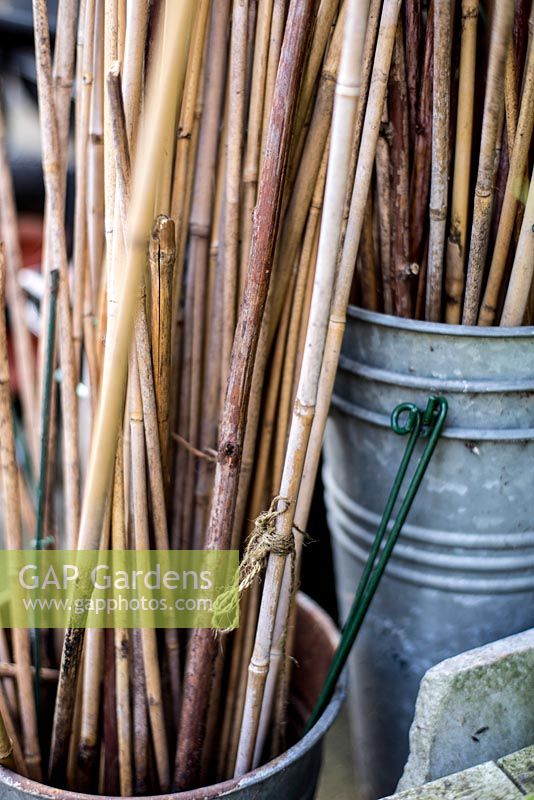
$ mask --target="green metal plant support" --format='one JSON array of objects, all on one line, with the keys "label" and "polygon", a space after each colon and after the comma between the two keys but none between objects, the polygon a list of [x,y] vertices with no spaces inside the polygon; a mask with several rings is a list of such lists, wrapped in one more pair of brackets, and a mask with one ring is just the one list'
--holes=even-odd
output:
[{"label": "green metal plant support", "polygon": [[[357,589],[355,597],[324,685],[315,707],[307,723],[305,732],[311,729],[326,708],[333,694],[338,680],[360,629],[416,495],[444,426],[448,408],[447,399],[431,395],[424,413],[412,403],[402,403],[395,408],[391,416],[391,426],[394,432],[400,435],[409,434],[408,442],[384,510],[383,515]],[[426,437],[427,441],[395,520],[386,537],[393,510],[406,475],[419,436]]]}]

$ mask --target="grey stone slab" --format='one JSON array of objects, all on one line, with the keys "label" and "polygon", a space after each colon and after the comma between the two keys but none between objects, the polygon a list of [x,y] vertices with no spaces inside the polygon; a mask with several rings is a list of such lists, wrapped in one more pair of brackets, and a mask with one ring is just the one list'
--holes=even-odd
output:
[{"label": "grey stone slab", "polygon": [[501,769],[491,762],[471,768],[461,773],[446,777],[414,789],[408,790],[382,800],[520,800],[525,800],[524,794],[514,784]]},{"label": "grey stone slab", "polygon": [[428,671],[421,682],[414,719],[410,733],[410,755],[397,790],[409,789],[488,761],[495,761],[505,753],[514,752],[533,744],[534,738],[534,629],[524,632],[445,660]]},{"label": "grey stone slab", "polygon": [[515,783],[518,786],[526,793],[534,793],[534,745],[512,754],[498,760],[498,764]]}]

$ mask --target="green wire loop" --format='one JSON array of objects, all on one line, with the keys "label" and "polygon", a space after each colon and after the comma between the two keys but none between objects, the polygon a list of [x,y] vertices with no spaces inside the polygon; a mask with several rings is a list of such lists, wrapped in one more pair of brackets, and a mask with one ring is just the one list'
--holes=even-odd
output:
[{"label": "green wire loop", "polygon": [[[325,710],[334,692],[338,680],[360,629],[416,495],[440,436],[447,416],[448,406],[446,398],[430,395],[424,413],[412,403],[402,403],[395,408],[391,416],[391,426],[394,432],[400,435],[409,434],[409,438],[356,592],[355,597],[323,687],[314,709],[306,724],[305,733],[311,729]],[[427,437],[427,442],[409,485],[394,522],[390,527],[392,513],[403,483],[419,436]]]}]

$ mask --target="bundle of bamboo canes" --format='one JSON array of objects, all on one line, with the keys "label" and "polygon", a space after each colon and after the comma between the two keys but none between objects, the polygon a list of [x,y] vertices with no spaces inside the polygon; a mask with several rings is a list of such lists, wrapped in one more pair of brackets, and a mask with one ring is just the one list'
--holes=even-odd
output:
[{"label": "bundle of bamboo canes", "polygon": [[[127,796],[199,786],[244,772],[283,748],[294,610],[303,541],[350,298],[371,309],[437,321],[515,325],[531,319],[529,295],[534,269],[534,189],[526,190],[534,112],[534,48],[526,34],[531,2],[504,0],[480,8],[477,0],[184,0],[60,0],[54,55],[50,46],[46,0],[33,0],[38,90],[46,196],[42,261],[45,286],[36,364],[17,272],[20,262],[17,223],[2,120],[0,124],[0,219],[5,258],[1,262],[21,402],[15,408],[9,386],[6,330],[0,326],[0,453],[8,548],[54,533],[57,547],[88,549],[243,549],[258,514],[270,506],[269,547],[241,601],[241,627],[232,633],[131,630],[66,630],[60,664],[50,645],[32,665],[28,631],[0,635],[0,711],[18,771],[72,789]],[[72,254],[68,251],[65,221],[66,175],[72,137],[76,180]],[[56,683],[52,735],[47,699]],[[36,705],[32,688],[34,674],[43,686]],[[58,336],[53,336],[58,283]],[[37,514],[33,511],[33,485],[38,485]],[[54,364],[60,367],[60,381],[51,381]],[[74,130],[69,129],[74,85]],[[60,471],[63,494],[53,492]]]}]

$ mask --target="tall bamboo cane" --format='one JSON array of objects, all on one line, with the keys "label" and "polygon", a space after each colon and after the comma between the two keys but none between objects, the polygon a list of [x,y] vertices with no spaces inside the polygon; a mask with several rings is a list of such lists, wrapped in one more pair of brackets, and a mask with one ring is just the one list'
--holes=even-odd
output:
[{"label": "tall bamboo cane", "polygon": [[441,317],[442,283],[448,197],[449,139],[450,85],[452,24],[451,0],[434,0],[434,53],[433,88],[432,162],[430,201],[430,234],[427,272],[426,317],[432,321],[439,321]]},{"label": "tall bamboo cane", "polygon": [[509,327],[510,326],[522,325],[529,299],[529,292],[531,288],[534,272],[534,170],[533,170],[527,202],[519,239],[514,260],[512,271],[501,318],[500,325]]},{"label": "tall bamboo cane", "polygon": [[36,394],[34,390],[34,380],[32,367],[33,359],[30,334],[24,319],[24,297],[18,281],[18,270],[23,265],[18,236],[17,213],[15,204],[13,185],[7,155],[5,126],[2,112],[0,110],[0,195],[2,199],[0,206],[0,230],[5,249],[4,255],[6,268],[6,294],[13,331],[13,338],[22,405],[24,429],[33,466],[37,469],[38,461],[38,427],[31,423],[35,410]]},{"label": "tall bamboo cane", "polygon": [[67,542],[74,547],[77,540],[80,511],[80,475],[78,435],[78,408],[76,392],[77,372],[75,364],[68,277],[65,232],[63,216],[63,195],[60,182],[60,165],[59,142],[53,97],[52,73],[46,0],[33,0],[37,78],[45,186],[49,207],[52,262],[59,271],[59,311],[62,334],[59,338],[59,347],[62,372],[61,394],[64,430],[63,443],[64,461],[65,507]]},{"label": "tall bamboo cane", "polygon": [[479,0],[462,0],[462,25],[460,65],[454,172],[450,230],[447,246],[446,287],[446,310],[445,321],[450,324],[459,324],[461,317],[461,304],[464,286],[464,271],[469,195],[473,118],[476,56],[476,43]]},{"label": "tall bamboo cane", "polygon": [[[8,359],[6,322],[4,310],[6,274],[3,247],[0,245],[0,467],[2,474],[6,539],[8,549],[22,549],[23,545],[20,513],[19,482],[16,457]],[[39,780],[41,776],[41,765],[33,682],[31,670],[29,633],[28,629],[16,628],[12,631],[14,657],[17,668],[17,681],[24,746],[24,754],[30,777]]]},{"label": "tall bamboo cane", "polygon": [[225,273],[224,294],[224,317],[222,351],[222,389],[225,390],[235,329],[239,274],[239,240],[240,218],[241,176],[245,104],[247,21],[249,0],[233,0],[229,72],[229,92],[228,125],[226,133],[226,167],[224,233]]},{"label": "tall bamboo cane", "polygon": [[513,18],[513,3],[509,2],[495,3],[492,30],[480,148],[480,153],[473,211],[473,218],[462,323],[466,325],[476,324],[484,269],[486,258],[493,200],[493,184],[495,164],[495,150],[498,142],[503,98],[504,67]]},{"label": "tall bamboo cane", "polygon": [[[332,140],[326,182],[323,221],[319,242],[318,260],[307,339],[281,485],[279,511],[283,512],[276,519],[277,534],[282,542],[291,542],[294,510],[315,404],[321,359],[325,340],[329,301],[332,292],[346,191],[346,175],[349,164],[354,121],[358,97],[362,54],[368,5],[367,1],[357,2],[349,2],[332,121]],[[235,771],[237,777],[249,770],[253,758],[269,661],[278,600],[287,556],[271,554],[268,563],[253,654],[250,664],[242,726]]]},{"label": "tall bamboo cane", "polygon": [[495,319],[499,293],[503,279],[506,263],[513,234],[516,211],[521,198],[522,188],[534,124],[534,49],[532,49],[525,68],[524,85],[520,111],[510,164],[504,199],[489,273],[478,321],[479,325],[492,325]]},{"label": "tall bamboo cane", "polygon": [[[185,0],[179,4],[171,4],[170,11],[175,39],[162,53],[159,85],[156,91],[153,84],[148,90],[146,120],[141,133],[138,151],[141,155],[135,161],[133,201],[129,216],[129,229],[132,233],[127,254],[125,278],[122,283],[115,335],[110,356],[113,369],[104,374],[101,399],[93,437],[93,445],[88,469],[80,529],[79,549],[97,549],[114,463],[118,428],[121,420],[127,365],[127,353],[130,344],[141,279],[145,263],[145,248],[152,227],[155,190],[155,177],[158,173],[160,143],[167,127],[174,125],[178,96],[171,90],[180,74],[184,74],[187,54],[186,44],[194,5],[192,0]],[[84,629],[68,629],[65,638],[56,703],[51,752],[51,773],[61,775],[65,756]]]},{"label": "tall bamboo cane", "polygon": [[[292,125],[301,71],[315,4],[314,0],[292,0],[286,27],[274,97],[266,149],[261,173],[245,292],[235,339],[220,435],[220,442],[207,543],[209,549],[225,549],[231,541],[249,395],[260,327],[268,291],[281,205],[284,173],[286,169]],[[201,753],[217,642],[210,631],[194,631],[189,644],[175,774],[176,788],[189,787],[198,777],[201,761]]]}]

